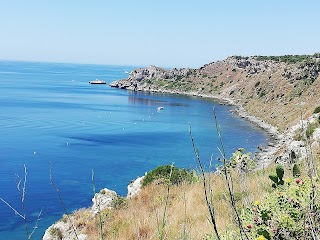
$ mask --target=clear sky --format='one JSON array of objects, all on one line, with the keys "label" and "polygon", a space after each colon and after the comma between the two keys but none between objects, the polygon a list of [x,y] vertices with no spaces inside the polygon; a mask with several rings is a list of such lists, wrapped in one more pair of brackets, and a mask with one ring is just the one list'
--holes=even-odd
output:
[{"label": "clear sky", "polygon": [[165,67],[199,67],[207,63],[223,59],[231,55],[272,55],[295,54],[312,54],[320,51],[320,0],[199,0],[195,1],[181,0],[89,0],[31,0],[27,1],[9,0],[0,0],[0,60],[21,60],[59,62],[88,63],[141,66],[154,65]]}]

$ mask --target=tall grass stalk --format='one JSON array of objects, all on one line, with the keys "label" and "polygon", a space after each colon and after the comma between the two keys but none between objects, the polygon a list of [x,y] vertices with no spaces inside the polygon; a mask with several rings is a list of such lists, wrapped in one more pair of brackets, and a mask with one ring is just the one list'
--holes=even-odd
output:
[{"label": "tall grass stalk", "polygon": [[[189,133],[191,140],[192,146],[197,160],[200,168],[203,179],[203,187],[205,196],[206,204],[208,208],[209,213],[211,218],[211,222],[213,226],[217,239],[220,240],[220,238],[217,227],[215,219],[215,214],[214,207],[212,203],[212,199],[211,194],[208,194],[207,190],[206,181],[207,183],[206,177],[202,163],[197,149],[195,145],[195,142],[192,133],[192,129],[190,124],[189,129]],[[210,198],[210,202],[209,200]]]},{"label": "tall grass stalk", "polygon": [[[159,223],[158,225],[158,229],[159,239],[162,240],[163,240],[165,236],[164,232],[166,224],[166,220],[167,208],[169,201],[170,190],[171,178],[172,174],[173,164],[171,166],[169,177],[167,184],[167,192],[166,196],[164,209],[161,223],[161,227],[159,229]],[[157,218],[157,222],[159,222],[158,220],[158,216]]]},{"label": "tall grass stalk", "polygon": [[96,194],[96,192],[94,178],[94,171],[92,168],[92,187],[95,200],[98,205],[99,222],[100,238],[102,240],[104,240],[103,229],[103,221],[101,211],[100,204],[100,200],[98,204]]},{"label": "tall grass stalk", "polygon": [[237,222],[238,222],[238,226],[240,230],[240,235],[242,240],[243,239],[243,235],[247,240],[249,239],[247,235],[245,230],[244,230],[242,222],[239,214],[236,207],[236,203],[234,197],[233,183],[232,174],[229,174],[227,170],[227,163],[226,154],[224,146],[222,139],[222,134],[221,136],[220,128],[218,124],[215,108],[213,108],[214,117],[216,128],[216,129],[220,143],[221,148],[220,153],[222,154],[223,160],[223,166],[224,174],[227,185],[228,190],[230,199],[230,202],[236,216]]},{"label": "tall grass stalk", "polygon": [[68,213],[66,208],[63,202],[62,197],[59,190],[56,185],[53,179],[52,174],[52,163],[50,160],[50,180],[52,185],[57,193],[58,197],[59,197],[60,203],[63,209],[65,214],[66,214],[67,219],[68,219],[72,226],[72,229],[75,235],[77,240],[79,240],[76,229],[73,222],[69,216],[69,213]]},{"label": "tall grass stalk", "polygon": [[16,185],[19,192],[23,213],[19,213],[15,208],[2,198],[0,196],[0,200],[4,203],[11,209],[15,212],[14,213],[23,219],[26,233],[27,237],[28,240],[30,240],[35,231],[38,227],[38,223],[40,219],[42,212],[42,208],[41,211],[39,213],[36,221],[32,231],[29,234],[29,230],[26,212],[25,199],[26,192],[27,176],[27,168],[25,164],[24,165],[24,172],[23,185],[21,189],[21,186],[22,178],[20,178],[17,174]]},{"label": "tall grass stalk", "polygon": [[184,206],[184,217],[183,232],[182,239],[185,240],[187,239],[186,227],[187,225],[187,205],[186,198],[186,194],[185,191],[183,196]]}]

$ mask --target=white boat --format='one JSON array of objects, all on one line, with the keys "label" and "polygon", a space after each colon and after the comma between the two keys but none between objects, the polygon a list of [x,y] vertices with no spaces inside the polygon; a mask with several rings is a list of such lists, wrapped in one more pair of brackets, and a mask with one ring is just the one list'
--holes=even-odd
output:
[{"label": "white boat", "polygon": [[88,83],[93,84],[105,84],[107,83],[103,80],[96,79],[96,80],[91,81]]},{"label": "white boat", "polygon": [[162,107],[158,107],[157,110],[158,111],[160,111],[164,109],[164,107],[160,106]]}]

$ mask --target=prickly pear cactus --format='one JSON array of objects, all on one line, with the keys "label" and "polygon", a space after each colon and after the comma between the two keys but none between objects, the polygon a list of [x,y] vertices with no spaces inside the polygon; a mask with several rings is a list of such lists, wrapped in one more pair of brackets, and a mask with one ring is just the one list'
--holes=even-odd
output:
[{"label": "prickly pear cactus", "polygon": [[276,173],[279,179],[282,180],[284,174],[284,170],[282,165],[278,164],[276,168]]},{"label": "prickly pear cactus", "polygon": [[269,176],[269,177],[273,182],[274,183],[277,185],[278,185],[278,177],[275,173],[271,173]]},{"label": "prickly pear cactus", "polygon": [[269,177],[273,183],[272,182],[272,186],[276,188],[277,187],[284,184],[283,178],[284,174],[284,170],[282,165],[277,165],[276,170],[276,172],[275,173],[271,173],[269,176]]},{"label": "prickly pear cactus", "polygon": [[298,178],[296,177],[300,177],[301,173],[298,165],[296,163],[293,165],[292,174],[293,172],[293,177]]}]

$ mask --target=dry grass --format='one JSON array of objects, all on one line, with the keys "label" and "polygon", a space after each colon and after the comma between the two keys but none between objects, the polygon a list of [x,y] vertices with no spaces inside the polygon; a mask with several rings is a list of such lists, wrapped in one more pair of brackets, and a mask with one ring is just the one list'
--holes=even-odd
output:
[{"label": "dry grass", "polygon": [[[122,207],[102,210],[103,228],[104,239],[149,239],[159,239],[159,231],[165,207],[167,208],[164,229],[164,235],[163,239],[213,239],[214,231],[204,197],[203,184],[201,179],[198,183],[187,183],[177,186],[171,186],[170,191],[168,204],[166,206],[167,189],[167,185],[152,184],[145,187],[139,194],[132,198],[127,200],[127,204]],[[245,175],[240,175],[234,172],[232,175],[234,187],[234,195],[238,211],[241,215],[242,210],[251,206],[255,201],[264,202],[266,195],[272,191],[271,182],[268,176],[271,172],[275,172],[275,164],[272,164],[265,169],[249,173]],[[215,210],[215,217],[219,233],[222,235],[232,231],[237,234],[239,230],[235,216],[230,204],[225,180],[223,176],[208,172],[207,177],[212,188],[212,200]],[[99,216],[93,217],[90,209],[80,209],[73,214],[72,219],[75,226],[79,234],[87,234],[90,240],[101,239],[99,224]],[[302,174],[301,179],[307,179],[307,162],[303,162],[300,167]],[[286,165],[284,178],[292,178],[291,168]],[[314,156],[315,165],[319,167],[320,161],[319,154]]]},{"label": "dry grass", "polygon": [[[167,186],[153,184],[146,187],[135,197],[128,200],[126,207],[118,209],[106,209],[102,211],[104,223],[103,231],[105,239],[159,239],[158,231],[158,227],[160,227],[164,210],[167,191]],[[170,190],[169,201],[167,208],[165,230],[165,239],[205,239],[206,235],[213,235],[214,231],[209,219],[210,219],[207,207],[205,202],[202,182],[191,184],[183,184],[179,186],[172,186]],[[233,175],[235,192],[234,193],[237,207],[240,211],[250,203],[257,200],[261,201],[264,195],[271,190],[271,185],[268,177],[268,173],[275,168],[271,165],[269,168],[240,177],[236,174]],[[224,233],[226,229],[237,229],[235,218],[229,203],[229,199],[224,177],[216,174],[208,175],[212,187],[213,201],[215,208],[215,216],[219,231]],[[98,216],[92,220],[89,210],[81,210],[74,213],[75,217],[75,226],[82,228],[81,233],[85,233],[89,235],[89,239],[100,239],[99,230],[99,220]]]}]

